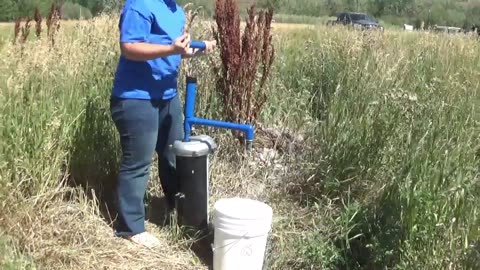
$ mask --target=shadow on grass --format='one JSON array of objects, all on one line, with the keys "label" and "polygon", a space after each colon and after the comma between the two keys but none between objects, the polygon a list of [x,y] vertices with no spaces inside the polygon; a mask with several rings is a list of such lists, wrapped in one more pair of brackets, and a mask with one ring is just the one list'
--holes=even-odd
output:
[{"label": "shadow on grass", "polygon": [[212,248],[214,233],[213,235],[213,231],[208,231],[208,232],[201,235],[200,235],[190,248],[201,261],[204,265],[208,266],[209,270],[213,269],[213,252]]},{"label": "shadow on grass", "polygon": [[[205,231],[190,230],[185,228],[181,228],[181,235],[182,239],[192,243],[189,250],[193,251],[203,264],[207,266],[211,269],[213,268],[213,252],[211,246],[213,243],[213,232],[211,228]],[[174,226],[175,224],[167,219],[167,214],[165,206],[165,197],[152,196],[147,198],[146,219],[150,222],[160,227]]]},{"label": "shadow on grass", "polygon": [[[291,269],[314,269],[363,270],[370,270],[393,269],[399,264],[401,259],[402,245],[406,235],[402,222],[401,213],[404,203],[396,187],[389,187],[379,198],[368,205],[364,205],[357,203],[349,203],[345,205],[338,217],[333,220],[330,228],[327,232],[313,231],[309,232],[310,236],[307,240],[297,243],[298,253],[302,260],[301,264]],[[317,268],[310,268],[313,264]]]},{"label": "shadow on grass", "polygon": [[464,262],[465,260],[466,269],[480,269],[480,240],[477,240],[476,242],[470,245],[470,249],[465,255]]},{"label": "shadow on grass", "polygon": [[[385,267],[394,267],[400,261],[401,243],[405,237],[403,227],[401,221],[402,202],[397,187],[394,185],[383,193],[381,198],[370,206],[362,207],[359,209],[347,209],[343,221],[348,232],[346,235],[342,236],[335,241],[336,246],[342,253],[342,261],[337,262],[337,269],[385,269]],[[353,211],[358,211],[358,214],[354,215]]]},{"label": "shadow on grass", "polygon": [[167,215],[166,206],[165,208],[166,202],[165,197],[149,196],[147,194],[146,205],[146,220],[147,220],[151,223],[156,225],[160,227],[163,227],[167,225]]},{"label": "shadow on grass", "polygon": [[74,131],[73,140],[71,143],[71,156],[69,166],[70,177],[68,184],[73,187],[81,187],[90,199],[96,198],[99,202],[100,211],[103,217],[108,224],[112,225],[116,217],[114,191],[116,186],[117,166],[120,155],[119,147],[117,141],[115,128],[111,119],[108,104],[105,100],[100,98],[88,97],[85,106],[85,110]]}]

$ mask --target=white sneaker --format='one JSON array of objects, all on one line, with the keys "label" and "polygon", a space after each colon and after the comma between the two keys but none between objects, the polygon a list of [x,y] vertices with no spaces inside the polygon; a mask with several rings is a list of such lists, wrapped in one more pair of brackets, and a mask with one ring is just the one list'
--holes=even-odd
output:
[{"label": "white sneaker", "polygon": [[154,248],[159,246],[160,245],[160,241],[153,235],[147,232],[143,232],[127,238],[128,239],[133,242],[140,245],[144,246],[148,248]]}]

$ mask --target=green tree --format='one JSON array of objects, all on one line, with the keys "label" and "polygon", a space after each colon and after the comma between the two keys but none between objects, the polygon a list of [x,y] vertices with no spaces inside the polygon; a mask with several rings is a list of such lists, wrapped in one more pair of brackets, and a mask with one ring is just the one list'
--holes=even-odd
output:
[{"label": "green tree", "polygon": [[368,5],[367,3],[368,11],[373,15],[377,17],[379,17],[385,15],[388,0],[369,0]]},{"label": "green tree", "polygon": [[10,21],[14,19],[17,15],[18,13],[18,9],[16,3],[12,0],[0,0],[0,12],[1,10],[0,17],[0,21]]},{"label": "green tree", "polygon": [[464,27],[469,28],[470,28],[474,26],[480,26],[480,1],[478,2],[472,2],[465,6],[466,12],[465,11],[465,16]]},{"label": "green tree", "polygon": [[90,10],[91,11],[97,11],[98,7],[102,6],[103,1],[101,0],[77,0],[79,1],[74,1],[74,3],[77,3],[86,8]]},{"label": "green tree", "polygon": [[325,5],[325,9],[328,10],[328,16],[335,16],[338,12],[338,5],[335,0],[326,0]]},{"label": "green tree", "polygon": [[357,7],[357,1],[355,0],[344,0],[344,5],[347,10],[351,11],[355,11]]},{"label": "green tree", "polygon": [[33,13],[37,4],[35,0],[17,0],[18,16],[26,17],[27,16],[33,16]]},{"label": "green tree", "polygon": [[63,19],[76,19],[74,20],[83,19],[90,19],[92,16],[90,10],[77,3],[67,2],[63,4],[61,10]]},{"label": "green tree", "polygon": [[263,8],[272,8],[276,11],[278,11],[280,9],[281,5],[281,0],[260,0],[259,2],[259,6]]}]

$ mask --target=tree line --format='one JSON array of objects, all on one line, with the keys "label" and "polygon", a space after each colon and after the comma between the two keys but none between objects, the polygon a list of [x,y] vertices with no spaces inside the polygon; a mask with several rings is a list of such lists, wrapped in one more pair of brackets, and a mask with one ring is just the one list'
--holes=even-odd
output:
[{"label": "tree line", "polygon": [[61,8],[62,18],[69,19],[90,18],[99,14],[102,12],[117,8],[122,4],[124,0],[48,0],[0,0],[0,21],[12,21],[20,17],[31,17],[34,13],[37,7],[41,15],[45,17],[49,14],[52,4],[57,4]]},{"label": "tree line", "polygon": [[[259,7],[274,7],[276,13],[311,16],[332,16],[341,11],[355,11],[366,12],[389,23],[401,25],[405,23],[419,24],[423,21],[426,26],[436,24],[463,27],[469,27],[473,25],[480,25],[480,0],[257,0]],[[57,3],[62,6],[62,16],[68,19],[89,18],[97,15],[104,11],[117,9],[123,4],[124,0],[60,0],[14,0],[0,0],[0,21],[11,21],[18,17],[25,16],[31,16],[37,6],[42,16],[47,15],[53,2]],[[202,5],[205,15],[212,15],[215,0],[176,0],[181,5],[191,2],[197,5]],[[237,0],[243,3],[247,0]]]},{"label": "tree line", "polygon": [[[246,4],[253,2],[257,2],[257,6],[265,8],[270,7],[274,7],[275,13],[318,17],[333,16],[342,11],[351,11],[366,12],[388,23],[399,25],[407,23],[419,26],[423,22],[425,26],[438,25],[444,25],[462,27],[468,28],[474,25],[480,25],[480,0],[237,0],[243,12],[246,11]],[[203,6],[205,15],[212,15],[213,6],[216,0],[176,0],[183,4],[190,2]]]},{"label": "tree line", "polygon": [[318,16],[332,16],[341,11],[353,11],[366,12],[387,22],[401,25],[405,23],[415,24],[419,24],[423,21],[426,26],[436,24],[463,27],[470,27],[474,25],[480,25],[480,0],[259,0],[262,5],[267,6],[272,6],[276,9],[277,13],[287,13],[299,15]]}]

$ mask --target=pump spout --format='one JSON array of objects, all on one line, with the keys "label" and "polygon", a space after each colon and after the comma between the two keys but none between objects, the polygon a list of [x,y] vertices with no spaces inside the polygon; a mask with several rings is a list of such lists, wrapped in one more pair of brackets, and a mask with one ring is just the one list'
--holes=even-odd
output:
[{"label": "pump spout", "polygon": [[246,151],[249,152],[252,150],[253,146],[253,141],[246,141]]}]

